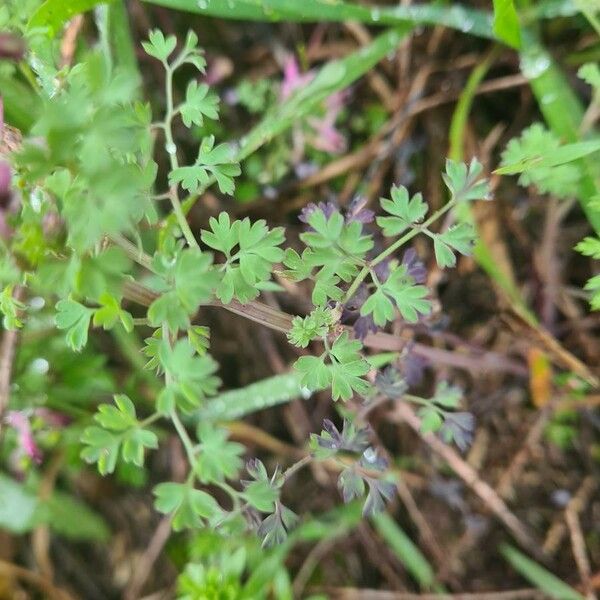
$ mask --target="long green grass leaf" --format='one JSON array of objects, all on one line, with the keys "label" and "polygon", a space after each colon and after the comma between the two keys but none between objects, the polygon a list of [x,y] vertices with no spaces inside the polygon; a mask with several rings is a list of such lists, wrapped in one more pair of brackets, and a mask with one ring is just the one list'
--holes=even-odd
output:
[{"label": "long green grass leaf", "polygon": [[[211,399],[199,414],[199,418],[224,421],[238,419],[255,412],[289,402],[298,398],[307,398],[312,395],[308,390],[300,385],[300,376],[296,371],[263,379],[240,389],[228,391],[218,395]],[[369,356],[368,360],[373,368],[380,368],[394,361],[399,353],[387,352]]]},{"label": "long green grass leaf", "polygon": [[567,144],[558,148],[530,159],[507,165],[494,171],[495,174],[505,175],[522,173],[526,170],[537,166],[552,167],[575,161],[594,153],[600,151],[600,140],[595,140],[591,141],[578,142],[571,144]]},{"label": "long green grass leaf", "polygon": [[335,22],[352,20],[373,25],[402,25],[408,23],[415,25],[442,25],[482,37],[493,39],[492,18],[490,14],[457,4],[448,7],[429,4],[423,4],[412,6],[366,6],[350,2],[319,0],[145,0],[148,2],[170,8],[228,19],[268,21],[318,22],[329,21]]},{"label": "long green grass leaf", "polygon": [[493,30],[498,38],[514,48],[519,48],[521,41],[520,28],[519,19],[514,4],[513,0],[493,0],[494,14]]},{"label": "long green grass leaf", "polygon": [[388,513],[383,512],[375,515],[372,520],[377,531],[407,570],[415,579],[423,589],[431,589],[435,587],[439,588],[436,583],[433,568],[419,549]]},{"label": "long green grass leaf", "polygon": [[510,545],[505,544],[500,547],[500,551],[504,558],[510,563],[512,567],[526,579],[550,597],[559,600],[584,600],[584,597],[557,577]]},{"label": "long green grass leaf", "polygon": [[90,10],[100,4],[115,1],[113,0],[45,0],[33,14],[30,19],[28,25],[30,29],[46,27],[51,35],[56,35],[67,21],[79,14]]}]

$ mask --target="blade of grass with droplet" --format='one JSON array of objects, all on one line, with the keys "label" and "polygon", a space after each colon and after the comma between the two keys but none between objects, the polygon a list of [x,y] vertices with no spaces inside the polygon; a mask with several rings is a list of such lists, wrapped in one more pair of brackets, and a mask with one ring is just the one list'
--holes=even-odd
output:
[{"label": "blade of grass with droplet", "polygon": [[101,4],[95,8],[97,25],[101,35],[102,44],[113,66],[124,70],[141,82],[141,77],[135,51],[135,46],[130,27],[128,14],[123,0],[117,0],[107,4]]},{"label": "blade of grass with droplet", "polygon": [[444,589],[436,582],[433,568],[419,549],[388,513],[383,512],[373,516],[372,520],[376,530],[396,556],[423,589],[433,589],[441,593]]},{"label": "blade of grass with droplet", "polygon": [[488,13],[456,4],[449,6],[440,6],[432,4],[423,4],[412,6],[366,6],[350,2],[319,0],[144,0],[148,2],[170,8],[227,19],[269,21],[314,22],[334,21],[357,21],[375,26],[401,25],[408,23],[415,25],[441,25],[487,38],[495,38],[492,26],[492,16]]},{"label": "blade of grass with droplet", "polygon": [[[210,399],[207,404],[198,414],[198,418],[214,420],[228,421],[241,418],[255,412],[286,403],[301,397],[308,398],[313,394],[300,385],[300,375],[295,372],[290,372],[263,379],[259,381],[239,389],[224,392]],[[368,360],[373,368],[380,368],[394,361],[400,355],[395,352],[387,352],[369,356]]]},{"label": "blade of grass with droplet", "polygon": [[584,597],[557,577],[510,545],[505,544],[500,547],[500,551],[504,558],[510,563],[513,568],[532,584],[552,598],[559,600],[584,600]]}]

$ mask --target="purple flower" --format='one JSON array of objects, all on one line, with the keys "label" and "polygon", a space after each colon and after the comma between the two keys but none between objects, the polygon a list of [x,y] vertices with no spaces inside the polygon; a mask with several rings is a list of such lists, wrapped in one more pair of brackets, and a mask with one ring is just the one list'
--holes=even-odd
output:
[{"label": "purple flower", "polygon": [[385,259],[372,268],[380,282],[385,282],[388,278],[390,274],[390,263],[388,259]]},{"label": "purple flower", "polygon": [[351,201],[346,214],[346,222],[351,222],[355,221],[364,224],[373,222],[375,214],[372,210],[364,208],[368,199],[363,196],[358,195]]},{"label": "purple flower", "polygon": [[292,55],[285,60],[283,70],[283,79],[280,90],[280,96],[282,100],[285,100],[291,96],[293,92],[309,83],[313,78],[313,74],[309,72],[310,73],[301,74],[295,57]]},{"label": "purple flower", "polygon": [[308,122],[314,132],[314,136],[311,140],[311,144],[317,149],[325,152],[336,153],[340,153],[345,151],[347,147],[347,141],[345,136],[335,128],[335,122],[345,104],[347,97],[347,93],[343,92],[336,92],[326,99],[326,110],[323,117],[311,117]]},{"label": "purple flower", "polygon": [[336,451],[343,450],[353,452],[362,452],[368,447],[369,427],[357,427],[351,422],[345,419],[341,433],[333,422],[326,418],[323,422],[323,432],[319,435],[315,435],[314,437],[320,447]]},{"label": "purple flower", "polygon": [[401,371],[404,379],[409,387],[413,387],[421,383],[424,375],[424,371],[428,364],[427,359],[414,353],[410,347],[407,353],[403,358],[401,365]]},{"label": "purple flower", "polygon": [[337,207],[331,202],[319,202],[318,204],[310,203],[304,207],[300,213],[299,218],[300,221],[308,224],[311,216],[317,211],[321,211],[325,216],[328,220],[334,213],[338,211]]},{"label": "purple flower", "polygon": [[[344,135],[335,128],[335,122],[344,105],[347,94],[343,92],[337,92],[328,97],[325,103],[325,114],[321,117],[312,117],[307,121],[311,129],[311,133],[309,141],[312,146],[318,150],[331,153],[340,153],[346,150],[347,141]],[[309,84],[315,76],[312,72],[301,73],[296,58],[292,55],[285,60],[283,68],[283,79],[280,89],[280,97],[282,101],[286,100],[297,90]]]},{"label": "purple flower", "polygon": [[357,338],[362,341],[371,333],[376,333],[379,328],[375,323],[371,315],[367,315],[365,316],[360,316],[353,325],[353,329]]},{"label": "purple flower", "polygon": [[41,463],[42,458],[42,454],[38,447],[32,433],[29,418],[21,411],[9,411],[6,417],[6,423],[16,431],[19,447],[22,452],[36,463]]},{"label": "purple flower", "polygon": [[415,283],[422,284],[426,282],[427,274],[426,268],[422,261],[418,258],[416,251],[411,247],[404,252],[402,263],[406,268],[407,274],[411,276],[415,282]]}]

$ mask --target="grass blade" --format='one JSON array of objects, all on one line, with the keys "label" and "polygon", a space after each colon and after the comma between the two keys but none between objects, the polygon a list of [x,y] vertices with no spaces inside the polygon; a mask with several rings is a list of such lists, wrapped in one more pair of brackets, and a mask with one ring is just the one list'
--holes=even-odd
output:
[{"label": "grass blade", "polygon": [[90,10],[100,4],[115,1],[113,0],[45,0],[33,14],[30,19],[28,25],[29,29],[44,27],[48,28],[50,35],[56,35],[67,21],[79,14]]},{"label": "grass blade", "polygon": [[503,556],[511,565],[519,573],[532,584],[552,598],[559,600],[584,600],[584,597],[571,587],[566,584],[551,573],[510,545],[505,544],[500,547],[500,551]]},{"label": "grass blade", "polygon": [[498,38],[514,48],[519,48],[521,43],[520,26],[518,17],[513,0],[493,0],[494,10],[494,15],[493,30]]},{"label": "grass blade", "polygon": [[433,569],[425,557],[418,548],[396,522],[388,513],[383,512],[374,516],[372,520],[377,531],[407,570],[415,579],[423,589],[430,589],[434,588],[438,591],[442,591],[439,585],[436,583]]},{"label": "grass blade", "polygon": [[347,2],[332,2],[325,0],[164,0],[146,0],[147,2],[174,9],[228,19],[268,21],[317,22],[331,21],[335,22],[352,20],[375,26],[403,25],[409,23],[416,25],[441,25],[486,38],[495,39],[492,25],[492,15],[457,4],[447,7],[428,4],[390,7],[382,6],[368,6]]}]

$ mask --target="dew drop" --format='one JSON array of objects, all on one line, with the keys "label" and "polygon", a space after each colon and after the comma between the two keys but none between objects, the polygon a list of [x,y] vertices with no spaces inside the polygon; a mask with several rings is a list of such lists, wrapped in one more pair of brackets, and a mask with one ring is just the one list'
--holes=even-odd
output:
[{"label": "dew drop", "polygon": [[557,93],[547,93],[542,96],[541,100],[541,104],[546,105],[550,104],[555,101],[557,97]]},{"label": "dew drop", "polygon": [[171,142],[165,145],[165,149],[169,154],[173,155],[175,154],[177,149],[175,144]]},{"label": "dew drop", "polygon": [[33,360],[30,365],[30,370],[36,374],[43,375],[47,373],[49,369],[49,362],[45,359],[40,357]]},{"label": "dew drop", "polygon": [[374,22],[376,22],[380,20],[381,15],[380,10],[375,8],[371,12],[371,17]]},{"label": "dew drop", "polygon": [[33,310],[41,310],[45,305],[45,300],[43,297],[39,296],[34,296],[36,297],[32,297],[29,301],[29,307]]},{"label": "dew drop", "polygon": [[550,58],[542,52],[534,52],[523,55],[521,62],[521,69],[524,75],[529,79],[534,79],[541,76],[551,65]]},{"label": "dew drop", "polygon": [[208,0],[198,0],[198,7],[202,10],[206,10],[208,7]]},{"label": "dew drop", "polygon": [[43,193],[40,188],[36,188],[30,195],[30,201],[31,207],[35,213],[40,213],[43,201]]}]

